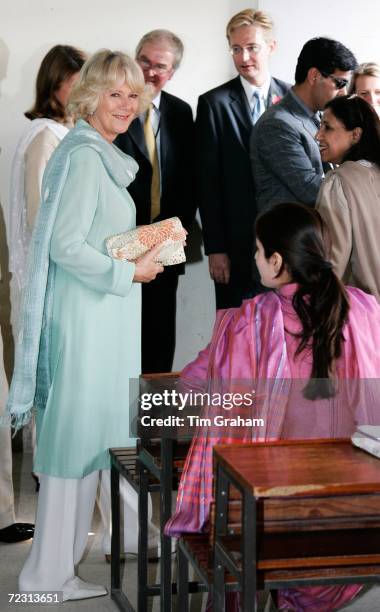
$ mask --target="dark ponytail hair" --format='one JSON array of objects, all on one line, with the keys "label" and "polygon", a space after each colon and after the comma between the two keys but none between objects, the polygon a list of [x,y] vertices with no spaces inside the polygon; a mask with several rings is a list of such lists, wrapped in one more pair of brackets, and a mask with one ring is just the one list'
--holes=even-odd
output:
[{"label": "dark ponytail hair", "polygon": [[256,223],[256,237],[262,243],[267,260],[276,252],[282,256],[283,261],[279,276],[285,268],[295,283],[299,286],[293,297],[293,306],[302,324],[302,331],[299,335],[299,343],[296,356],[309,346],[312,352],[312,369],[310,379],[304,390],[304,396],[310,399],[332,397],[335,393],[332,377],[334,373],[334,362],[341,355],[343,338],[343,328],[348,316],[349,307],[347,295],[343,285],[332,270],[332,264],[328,261],[326,253],[326,229],[318,212],[304,205],[284,203],[276,206],[258,217]]}]

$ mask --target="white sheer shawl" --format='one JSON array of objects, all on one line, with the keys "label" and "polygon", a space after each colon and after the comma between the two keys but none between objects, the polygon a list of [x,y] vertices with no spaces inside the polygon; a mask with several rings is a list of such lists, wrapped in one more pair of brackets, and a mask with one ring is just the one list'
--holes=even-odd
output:
[{"label": "white sheer shawl", "polygon": [[31,233],[27,225],[26,209],[25,186],[25,154],[28,147],[39,132],[48,127],[55,135],[61,141],[68,131],[66,126],[51,119],[42,118],[32,120],[23,134],[19,141],[13,158],[11,172],[9,206],[8,240],[9,250],[9,269],[12,274],[17,286],[17,290],[21,292],[25,283],[25,277],[27,254]]}]

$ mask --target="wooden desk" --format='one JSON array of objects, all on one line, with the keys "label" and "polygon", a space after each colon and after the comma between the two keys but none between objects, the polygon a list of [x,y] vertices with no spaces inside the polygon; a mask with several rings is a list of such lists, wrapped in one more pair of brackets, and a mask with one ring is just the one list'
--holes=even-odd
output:
[{"label": "wooden desk", "polygon": [[[236,576],[242,596],[242,611],[252,611],[257,588],[277,588],[312,584],[380,582],[380,460],[352,446],[349,440],[320,440],[315,441],[294,441],[216,446],[214,452],[216,475],[216,509],[213,600],[215,610],[224,611],[224,576],[226,570]],[[240,492],[242,501],[241,509],[241,537],[227,532],[229,489],[231,484]]]}]

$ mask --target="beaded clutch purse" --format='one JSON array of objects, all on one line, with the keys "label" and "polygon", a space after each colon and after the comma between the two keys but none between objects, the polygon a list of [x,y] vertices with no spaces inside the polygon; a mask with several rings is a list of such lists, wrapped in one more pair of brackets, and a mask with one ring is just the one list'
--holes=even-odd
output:
[{"label": "beaded clutch purse", "polygon": [[177,216],[168,219],[148,225],[139,226],[132,230],[116,235],[110,237],[106,239],[106,245],[108,253],[112,258],[122,260],[134,261],[153,247],[161,242],[165,243],[157,258],[157,262],[165,266],[173,265],[185,262],[186,258],[183,244],[186,238],[186,232]]}]

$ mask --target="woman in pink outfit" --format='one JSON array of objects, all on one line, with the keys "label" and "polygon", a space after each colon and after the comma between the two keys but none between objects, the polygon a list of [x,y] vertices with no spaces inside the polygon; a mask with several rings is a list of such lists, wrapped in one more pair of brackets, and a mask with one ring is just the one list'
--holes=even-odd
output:
[{"label": "woman in pink outfit", "polygon": [[[255,402],[230,409],[226,415],[232,417],[241,414],[264,419],[264,427],[200,428],[193,439],[179,487],[176,512],[166,525],[166,534],[173,536],[186,532],[208,531],[209,511],[212,498],[212,449],[215,444],[290,439],[347,437],[353,434],[357,423],[379,423],[373,403],[365,400],[375,391],[364,379],[380,378],[380,307],[374,298],[355,288],[345,288],[335,274],[327,257],[324,237],[325,229],[318,213],[306,206],[295,204],[282,204],[261,215],[256,222],[257,249],[255,257],[262,284],[273,290],[245,301],[241,307],[218,312],[211,342],[183,371],[181,377],[183,387],[188,390],[220,394],[238,392],[243,395],[250,389],[255,389]],[[329,585],[280,590],[278,594],[278,609],[291,611],[326,612],[339,609],[353,599],[361,589],[360,585]],[[206,415],[223,413],[223,407],[210,406],[203,409]],[[229,598],[229,611],[237,607],[237,596]]]}]

